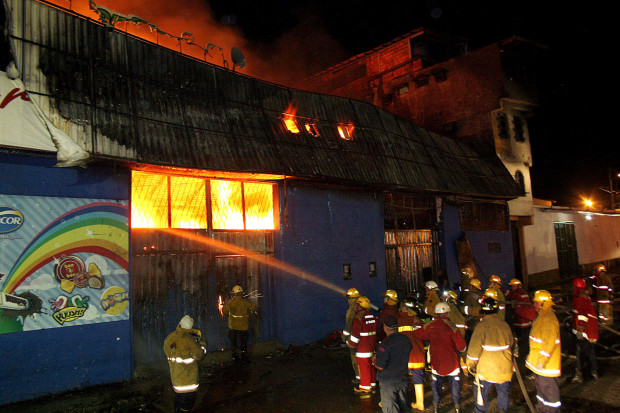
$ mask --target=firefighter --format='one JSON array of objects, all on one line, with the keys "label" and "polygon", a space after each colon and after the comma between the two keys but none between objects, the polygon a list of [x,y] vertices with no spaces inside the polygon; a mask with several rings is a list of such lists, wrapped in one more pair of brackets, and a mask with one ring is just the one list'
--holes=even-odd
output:
[{"label": "firefighter", "polygon": [[438,289],[438,284],[434,281],[429,281],[425,283],[426,299],[424,309],[425,313],[432,317],[436,317],[435,310],[437,304],[441,302],[441,301],[437,293]]},{"label": "firefighter", "polygon": [[411,403],[411,408],[424,411],[424,394],[423,385],[425,381],[424,373],[425,363],[425,351],[423,342],[414,335],[414,331],[423,327],[425,325],[419,317],[422,311],[419,305],[412,298],[406,298],[403,302],[401,315],[398,320],[398,332],[408,337],[411,342],[412,346],[409,356],[408,367],[409,371],[414,387],[416,399],[415,403]]},{"label": "firefighter", "polygon": [[[249,358],[247,354],[247,350],[249,337],[249,322],[250,312],[257,312],[256,304],[249,300],[243,297],[243,289],[240,285],[235,285],[232,290],[233,298],[226,303],[222,309],[223,316],[228,318],[229,335],[232,351],[232,361],[241,361],[245,363],[249,363]],[[239,347],[240,353],[237,352]]]},{"label": "firefighter", "polygon": [[[343,342],[346,343],[351,334],[352,324],[358,307],[357,300],[360,296],[359,291],[355,288],[351,288],[346,292],[346,296],[348,303],[348,309],[346,313],[345,320],[345,326],[343,333],[341,337]],[[359,372],[359,368],[357,364],[355,353],[355,349],[349,347],[351,361],[355,376],[352,380],[353,384],[358,384],[360,379]]]},{"label": "firefighter", "polygon": [[469,266],[465,266],[461,271],[461,290],[465,295],[469,290],[469,285],[472,279],[474,279],[474,272]]},{"label": "firefighter", "polygon": [[455,404],[455,409],[456,413],[460,413],[460,379],[459,374],[461,371],[460,358],[464,355],[466,348],[466,344],[464,339],[456,327],[449,319],[449,305],[440,301],[435,308],[436,318],[422,328],[414,331],[414,335],[420,340],[429,341],[430,362],[433,381],[432,383],[433,395],[433,412],[437,413],[440,399],[442,394],[442,389],[443,381],[447,380],[450,385],[453,400]]},{"label": "firefighter", "polygon": [[544,413],[551,412],[559,412],[561,404],[558,378],[561,374],[561,346],[559,322],[553,310],[553,303],[550,293],[545,290],[537,290],[533,298],[534,306],[538,314],[532,325],[529,340],[530,350],[525,364],[534,374],[538,402],[537,407],[538,412]]},{"label": "firefighter", "polygon": [[496,290],[498,294],[496,300],[498,301],[499,309],[498,314],[501,319],[505,321],[505,306],[506,306],[504,293],[502,289],[502,281],[500,277],[496,275],[492,275],[489,279],[489,288]]},{"label": "firefighter", "polygon": [[371,393],[376,386],[375,376],[376,372],[372,362],[376,345],[376,318],[368,311],[370,307],[370,300],[364,296],[360,296],[357,300],[357,311],[353,320],[351,333],[346,344],[355,350],[356,360],[359,368],[360,380],[359,385],[353,390],[357,393]]},{"label": "firefighter", "polygon": [[480,300],[482,296],[480,279],[475,278],[471,280],[470,279],[469,290],[466,294],[464,304],[461,309],[463,314],[466,316],[467,331],[467,335],[471,335],[473,332],[482,315],[480,312]]},{"label": "firefighter", "polygon": [[193,410],[199,385],[198,362],[206,353],[206,342],[202,340],[200,331],[193,328],[193,319],[186,314],[180,321],[175,331],[169,334],[164,342],[164,351],[168,360],[172,384],[175,393],[174,408],[174,413],[185,412],[190,412]]},{"label": "firefighter", "polygon": [[522,288],[522,284],[520,280],[514,278],[509,281],[511,289],[507,294],[507,299],[512,302],[513,315],[512,320],[513,330],[519,346],[519,354],[527,355],[529,348],[528,349],[529,333],[532,322],[536,317],[536,312],[533,307],[529,294]]},{"label": "firefighter", "polygon": [[590,298],[586,292],[586,284],[584,278],[574,278],[573,283],[574,291],[572,304],[573,322],[573,332],[576,337],[576,371],[572,381],[582,383],[583,377],[582,358],[584,357],[589,360],[591,373],[594,379],[598,379],[597,364],[594,346],[598,339],[598,321],[595,309]]},{"label": "firefighter", "polygon": [[609,325],[613,324],[613,298],[614,288],[613,283],[606,271],[606,267],[600,263],[595,269],[596,283],[592,285],[596,290],[596,299],[598,306],[598,314],[601,324],[605,325]]},{"label": "firefighter", "polygon": [[476,400],[474,412],[478,413],[487,412],[489,405],[490,390],[495,386],[497,394],[497,400],[499,411],[504,413],[508,411],[510,396],[510,389],[513,367],[512,354],[514,339],[509,325],[498,317],[499,306],[496,300],[485,294],[481,301],[481,311],[484,316],[474,331],[468,346],[467,361],[468,369],[475,378],[474,400]]},{"label": "firefighter", "polygon": [[451,290],[444,292],[443,297],[443,301],[448,304],[450,308],[449,317],[450,321],[458,328],[463,337],[465,337],[467,327],[466,324],[466,318],[461,312],[456,305],[458,297],[457,293]]},{"label": "firefighter", "polygon": [[377,341],[381,342],[386,335],[383,329],[383,324],[386,317],[390,315],[398,319],[399,315],[398,304],[398,296],[396,291],[392,290],[387,290],[384,294],[384,306],[377,316]]}]

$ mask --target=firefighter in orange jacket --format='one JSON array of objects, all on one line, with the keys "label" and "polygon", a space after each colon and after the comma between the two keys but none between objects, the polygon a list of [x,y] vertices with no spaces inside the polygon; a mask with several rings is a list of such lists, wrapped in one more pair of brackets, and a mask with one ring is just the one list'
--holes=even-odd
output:
[{"label": "firefighter in orange jacket", "polygon": [[352,326],[352,330],[347,342],[348,346],[356,350],[356,358],[360,374],[360,384],[353,390],[357,393],[370,393],[376,386],[376,371],[372,363],[372,358],[374,354],[376,346],[376,321],[375,316],[368,311],[370,307],[370,301],[366,296],[362,296],[357,299],[358,310],[354,318]]},{"label": "firefighter in orange jacket", "polygon": [[561,374],[561,346],[559,322],[553,310],[553,303],[550,293],[545,290],[537,290],[532,301],[538,314],[532,325],[530,336],[530,350],[525,365],[534,373],[538,401],[537,410],[542,413],[553,412],[559,412],[561,404],[558,378]]},{"label": "firefighter in orange jacket", "polygon": [[584,279],[580,278],[573,279],[574,294],[572,303],[573,323],[573,332],[576,337],[576,371],[572,381],[580,383],[583,382],[583,376],[582,359],[584,356],[589,360],[592,377],[598,379],[596,356],[594,346],[598,339],[598,321],[595,309],[590,298],[586,292],[586,284]]},{"label": "firefighter in orange jacket", "polygon": [[414,409],[424,411],[424,396],[423,385],[425,381],[424,375],[425,361],[425,351],[423,342],[414,335],[414,331],[423,327],[425,323],[417,316],[422,312],[419,306],[412,298],[408,298],[403,301],[404,313],[402,311],[398,323],[398,332],[403,334],[408,337],[412,344],[412,348],[409,355],[408,368],[413,381],[416,398],[416,402],[410,405]]},{"label": "firefighter in orange jacket", "polygon": [[466,342],[454,324],[448,319],[449,315],[449,306],[445,303],[440,303],[435,306],[436,319],[427,324],[422,328],[414,331],[414,335],[420,340],[429,341],[430,362],[432,370],[433,380],[432,384],[433,396],[434,412],[437,413],[440,399],[442,394],[442,387],[444,379],[447,379],[450,385],[453,400],[455,404],[455,409],[456,413],[460,413],[460,379],[459,374],[461,370],[460,358],[464,355],[466,348]]},{"label": "firefighter in orange jacket", "polygon": [[172,384],[175,394],[174,408],[175,413],[184,412],[191,412],[195,403],[199,385],[198,366],[198,362],[206,353],[206,342],[202,341],[200,331],[193,329],[193,320],[190,316],[186,315],[180,321],[178,326],[175,331],[168,335],[164,342],[163,348],[168,360]]}]

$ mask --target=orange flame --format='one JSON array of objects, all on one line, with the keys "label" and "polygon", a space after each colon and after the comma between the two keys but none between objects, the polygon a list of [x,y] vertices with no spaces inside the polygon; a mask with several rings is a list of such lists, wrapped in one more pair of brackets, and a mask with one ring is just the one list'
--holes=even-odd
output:
[{"label": "orange flame", "polygon": [[291,132],[296,134],[300,132],[300,131],[295,121],[295,118],[296,110],[291,102],[286,110],[284,114],[284,122],[287,129]]},{"label": "orange flame", "polygon": [[353,139],[354,125],[352,124],[344,124],[338,126],[338,130],[341,138],[347,140],[349,140]]},{"label": "orange flame", "polygon": [[219,295],[218,298],[218,310],[221,316],[223,317],[223,307],[224,305],[223,300],[221,295]]}]

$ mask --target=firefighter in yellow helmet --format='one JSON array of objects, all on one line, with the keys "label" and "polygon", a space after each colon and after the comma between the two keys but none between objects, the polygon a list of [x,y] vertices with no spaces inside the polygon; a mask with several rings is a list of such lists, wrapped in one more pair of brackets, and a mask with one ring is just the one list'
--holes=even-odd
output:
[{"label": "firefighter in yellow helmet", "polygon": [[[360,296],[359,291],[355,288],[351,288],[346,292],[346,296],[348,303],[348,307],[345,318],[345,327],[343,331],[342,337],[342,341],[346,343],[351,335],[351,331],[353,322],[357,309],[357,300]],[[359,368],[356,360],[354,348],[349,347],[351,361],[355,376],[351,381],[355,384],[359,383],[360,377],[359,372]]]},{"label": "firefighter in yellow helmet", "polygon": [[537,408],[538,412],[559,412],[561,404],[558,378],[561,374],[561,346],[559,322],[553,310],[553,301],[549,292],[545,290],[537,290],[533,298],[534,306],[538,314],[532,325],[529,338],[530,350],[525,364],[534,374],[538,401]]},{"label": "firefighter in yellow helmet", "polygon": [[[228,318],[229,334],[232,350],[232,357],[233,361],[239,360],[243,362],[250,362],[247,353],[247,349],[249,337],[249,321],[250,313],[258,311],[255,303],[243,297],[243,289],[240,285],[235,285],[232,290],[233,297],[223,306],[222,311],[223,316]],[[241,349],[238,355],[237,348]]]},{"label": "firefighter in yellow helmet", "polygon": [[489,279],[489,287],[497,291],[497,298],[495,298],[498,302],[499,307],[498,314],[501,319],[505,321],[505,308],[506,304],[505,303],[506,299],[501,286],[502,285],[502,281],[500,277],[496,275],[492,275]]},{"label": "firefighter in yellow helmet", "polygon": [[443,301],[448,304],[450,309],[449,314],[449,318],[452,323],[456,326],[463,337],[465,337],[467,327],[466,322],[466,318],[461,312],[456,305],[458,297],[457,293],[451,290],[444,292],[443,297]]},{"label": "firefighter in yellow helmet", "polygon": [[472,334],[481,317],[480,308],[480,300],[482,297],[481,284],[479,279],[475,278],[470,280],[469,289],[465,296],[464,304],[461,309],[463,314],[466,316],[467,330],[467,335]]},{"label": "firefighter in yellow helmet", "polygon": [[400,315],[398,309],[398,296],[396,290],[387,290],[384,294],[384,306],[379,313],[376,320],[377,326],[377,341],[382,341],[386,337],[386,333],[383,328],[384,321],[388,316],[392,316],[398,320]]},{"label": "firefighter in yellow helmet", "polygon": [[609,325],[613,324],[613,302],[614,286],[611,279],[607,273],[606,268],[603,264],[599,264],[595,269],[594,273],[596,281],[592,286],[596,292],[596,299],[598,307],[599,321],[604,325]]},{"label": "firefighter in yellow helmet", "polygon": [[425,284],[426,298],[424,306],[424,312],[428,315],[432,317],[436,317],[437,315],[435,311],[436,307],[441,301],[437,293],[438,289],[438,284],[434,281],[427,281]]}]

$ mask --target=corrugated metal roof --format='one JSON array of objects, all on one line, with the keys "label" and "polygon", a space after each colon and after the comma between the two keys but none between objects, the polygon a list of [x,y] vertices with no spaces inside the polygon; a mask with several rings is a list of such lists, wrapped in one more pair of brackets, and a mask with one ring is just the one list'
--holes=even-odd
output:
[{"label": "corrugated metal roof", "polygon": [[[520,194],[519,188],[493,150],[476,143],[457,141],[434,134],[410,122],[365,102],[285,88],[199,61],[34,1],[10,0],[11,34],[17,61],[27,89],[35,101],[54,122],[95,156],[149,164],[221,171],[284,175],[316,179],[325,182],[392,190],[407,190],[498,198],[514,198]],[[303,129],[297,134],[287,131],[282,119],[290,105],[294,106],[298,122],[313,121],[320,135],[314,137]],[[355,127],[352,141],[340,138],[336,126],[351,122]]]}]

